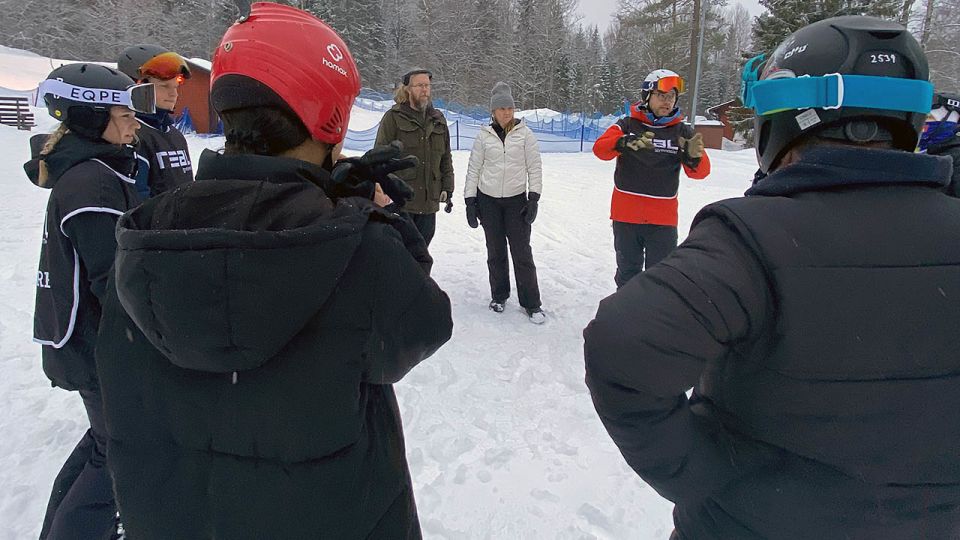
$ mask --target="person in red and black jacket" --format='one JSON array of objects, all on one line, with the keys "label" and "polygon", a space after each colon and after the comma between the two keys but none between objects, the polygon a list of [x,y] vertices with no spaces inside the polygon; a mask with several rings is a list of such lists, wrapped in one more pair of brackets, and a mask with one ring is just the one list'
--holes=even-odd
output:
[{"label": "person in red and black jacket", "polygon": [[684,91],[685,81],[671,70],[659,69],[650,73],[644,81],[640,101],[630,107],[631,114],[612,125],[594,144],[593,151],[602,160],[617,159],[611,209],[617,265],[615,280],[619,289],[633,277],[666,257],[677,246],[678,199],[679,175],[681,164],[688,178],[703,179],[710,173],[710,161],[704,150],[702,135],[695,133],[693,127],[683,122],[684,117],[677,105],[678,95]]}]

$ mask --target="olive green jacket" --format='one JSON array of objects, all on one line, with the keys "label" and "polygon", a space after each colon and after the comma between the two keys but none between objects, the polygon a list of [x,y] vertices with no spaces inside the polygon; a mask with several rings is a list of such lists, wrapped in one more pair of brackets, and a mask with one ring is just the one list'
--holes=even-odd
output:
[{"label": "olive green jacket", "polygon": [[446,191],[449,198],[454,194],[454,175],[450,144],[449,131],[445,118],[441,112],[431,107],[424,114],[413,109],[408,104],[397,104],[385,113],[378,131],[375,145],[384,145],[394,140],[402,141],[405,153],[415,155],[419,161],[419,166],[396,173],[414,189],[414,198],[406,203],[404,210],[418,214],[436,213],[439,209],[441,192]]}]

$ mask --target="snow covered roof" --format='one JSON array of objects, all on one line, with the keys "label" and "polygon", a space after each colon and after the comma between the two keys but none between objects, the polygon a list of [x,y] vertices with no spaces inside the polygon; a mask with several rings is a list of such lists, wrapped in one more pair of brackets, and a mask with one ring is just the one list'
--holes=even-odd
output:
[{"label": "snow covered roof", "polygon": [[209,72],[212,70],[212,62],[208,60],[200,58],[186,58],[187,62],[191,64],[199,67]]}]

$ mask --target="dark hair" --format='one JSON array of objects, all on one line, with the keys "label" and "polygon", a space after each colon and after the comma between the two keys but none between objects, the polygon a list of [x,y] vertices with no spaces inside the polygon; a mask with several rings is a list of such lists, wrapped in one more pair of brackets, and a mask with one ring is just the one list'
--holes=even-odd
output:
[{"label": "dark hair", "polygon": [[290,112],[277,107],[264,106],[227,110],[221,113],[226,141],[224,154],[252,154],[270,156],[275,156],[298,146],[312,137],[300,119]]}]

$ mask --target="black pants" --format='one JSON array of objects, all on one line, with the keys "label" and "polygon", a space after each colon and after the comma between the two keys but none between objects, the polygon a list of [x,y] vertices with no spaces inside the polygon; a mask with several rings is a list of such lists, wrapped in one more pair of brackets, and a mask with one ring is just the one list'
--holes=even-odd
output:
[{"label": "black pants", "polygon": [[422,214],[410,213],[409,215],[426,242],[428,248],[436,232],[436,213]]},{"label": "black pants", "polygon": [[521,212],[526,203],[526,195],[522,194],[507,198],[494,198],[478,192],[477,199],[478,211],[485,236],[488,257],[487,261],[492,300],[503,303],[510,295],[510,289],[507,244],[513,263],[520,306],[529,309],[541,308],[541,302],[536,270],[530,244],[531,226],[524,221]]},{"label": "black pants", "polygon": [[614,242],[616,253],[617,270],[615,279],[618,289],[643,270],[648,269],[662,260],[677,246],[677,227],[671,226],[644,224],[636,224],[613,221]]},{"label": "black pants", "polygon": [[90,427],[67,459],[55,480],[39,539],[57,540],[64,539],[108,539],[115,526],[116,507],[112,487],[112,481],[106,463],[106,434],[100,392],[80,391],[85,406]]}]

